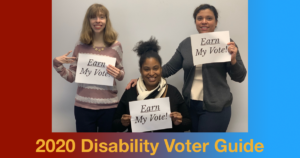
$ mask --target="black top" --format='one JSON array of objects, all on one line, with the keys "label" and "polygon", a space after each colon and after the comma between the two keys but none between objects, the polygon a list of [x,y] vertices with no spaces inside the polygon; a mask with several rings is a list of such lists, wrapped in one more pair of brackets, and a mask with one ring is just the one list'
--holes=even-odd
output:
[{"label": "black top", "polygon": [[[167,90],[166,97],[169,97],[170,101],[170,104],[171,112],[180,112],[183,118],[181,124],[177,125],[177,126],[172,123],[172,128],[153,131],[154,132],[181,132],[189,130],[191,125],[191,121],[189,117],[188,109],[181,95],[177,89],[173,86],[168,84],[168,88]],[[128,128],[128,132],[132,132],[130,124],[128,127],[124,127],[121,122],[121,118],[123,114],[129,114],[130,116],[129,107],[129,102],[134,101],[138,100],[137,99],[138,94],[137,93],[136,86],[132,87],[124,92],[116,110],[114,117],[113,127],[113,131],[123,132],[124,131]]]}]

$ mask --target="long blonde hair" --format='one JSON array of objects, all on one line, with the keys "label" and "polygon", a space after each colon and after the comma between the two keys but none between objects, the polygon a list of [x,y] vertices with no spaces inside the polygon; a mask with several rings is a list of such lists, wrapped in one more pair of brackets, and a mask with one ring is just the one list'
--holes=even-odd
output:
[{"label": "long blonde hair", "polygon": [[107,9],[107,8],[100,4],[92,4],[88,9],[85,15],[85,17],[83,23],[82,29],[80,37],[80,42],[85,43],[83,44],[91,45],[93,41],[93,31],[90,25],[90,18],[94,17],[100,14],[101,13],[102,15],[103,13],[106,18],[106,25],[103,31],[104,31],[104,37],[103,37],[105,44],[109,46],[113,44],[117,39],[117,34],[112,27],[112,25],[109,16],[109,12]]}]

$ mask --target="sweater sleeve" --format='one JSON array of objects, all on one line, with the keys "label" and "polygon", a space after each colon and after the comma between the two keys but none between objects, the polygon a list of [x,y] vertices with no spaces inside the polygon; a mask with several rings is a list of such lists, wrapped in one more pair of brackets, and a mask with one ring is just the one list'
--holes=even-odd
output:
[{"label": "sweater sleeve", "polygon": [[126,129],[130,127],[130,125],[127,127],[123,126],[121,122],[121,118],[123,114],[128,114],[127,110],[125,109],[129,109],[129,105],[128,102],[129,102],[127,98],[127,94],[129,90],[126,90],[123,94],[118,104],[118,106],[114,115],[113,127],[113,131],[118,132],[122,132],[126,130]]},{"label": "sweater sleeve", "polygon": [[[247,72],[246,68],[245,67],[241,58],[241,56],[239,52],[239,49],[238,49],[236,57],[236,61],[238,61],[233,65],[232,66],[230,61],[227,66],[227,70],[232,80],[236,81],[237,82],[241,82],[245,79]],[[230,38],[231,42],[235,42],[231,39]],[[238,48],[237,44],[236,47]]]},{"label": "sweater sleeve", "polygon": [[181,49],[180,50],[181,45],[179,45],[175,53],[172,57],[162,68],[162,77],[166,78],[170,76],[175,74],[176,73],[182,68],[183,62],[183,58],[180,51]]},{"label": "sweater sleeve", "polygon": [[117,53],[116,58],[116,68],[120,69],[120,72],[121,74],[119,78],[116,78],[117,80],[122,81],[124,77],[125,73],[122,61],[122,57],[123,53],[121,43],[119,42],[120,43],[112,48],[117,52],[116,55]]},{"label": "sweater sleeve", "polygon": [[[64,63],[59,62],[55,57],[53,60],[53,66],[55,69],[61,76],[62,77],[66,80],[71,83],[74,82],[76,73],[77,65],[77,61],[70,64],[69,69],[65,68],[63,64]],[[78,46],[76,46],[73,53],[72,57],[76,57],[77,59],[78,55]]]},{"label": "sweater sleeve", "polygon": [[182,97],[180,93],[177,89],[178,88],[172,87],[172,89],[168,89],[172,91],[173,91],[172,98],[173,99],[175,99],[175,101],[174,101],[176,104],[178,112],[180,112],[182,116],[182,123],[176,126],[172,121],[174,131],[177,132],[181,132],[190,130],[191,125],[191,121],[189,115],[188,108],[185,103],[185,102]]}]

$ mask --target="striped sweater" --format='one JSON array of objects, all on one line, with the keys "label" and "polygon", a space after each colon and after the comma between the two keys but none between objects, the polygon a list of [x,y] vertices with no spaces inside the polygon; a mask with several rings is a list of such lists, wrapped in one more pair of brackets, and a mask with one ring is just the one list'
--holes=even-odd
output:
[{"label": "striped sweater", "polygon": [[[109,86],[99,85],[88,84],[78,83],[78,87],[77,92],[75,99],[75,106],[81,107],[83,108],[95,110],[104,109],[116,108],[118,104],[119,100],[117,96],[117,91],[115,79],[113,86]],[[105,47],[103,51],[96,51],[92,46],[80,43],[75,48],[73,53],[73,57],[78,57],[78,53],[86,54],[90,54],[102,56],[107,56],[116,58],[116,67],[120,69],[121,77],[119,78],[120,82],[123,78],[125,73],[122,64],[122,47],[120,42],[116,42],[109,47]],[[75,79],[77,64],[76,62],[70,65],[69,69],[65,68],[62,63],[55,59],[53,61],[53,65],[55,69],[63,78],[72,83]]]}]

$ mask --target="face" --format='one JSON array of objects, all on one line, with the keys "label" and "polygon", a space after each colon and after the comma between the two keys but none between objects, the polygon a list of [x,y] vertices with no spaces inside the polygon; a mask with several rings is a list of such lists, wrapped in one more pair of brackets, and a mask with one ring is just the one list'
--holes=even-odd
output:
[{"label": "face", "polygon": [[95,34],[100,33],[103,31],[106,25],[106,16],[103,14],[101,13],[97,15],[98,16],[92,17],[90,19],[90,25],[92,29]]},{"label": "face", "polygon": [[204,9],[206,10],[200,10],[196,17],[196,27],[199,33],[215,32],[214,31],[217,25],[217,21],[216,20],[213,12],[209,9]]},{"label": "face", "polygon": [[147,58],[143,64],[141,69],[140,70],[142,77],[144,81],[145,85],[147,89],[147,90],[151,90],[155,88],[159,83],[161,79],[161,75],[162,69],[159,62],[154,58]]}]

